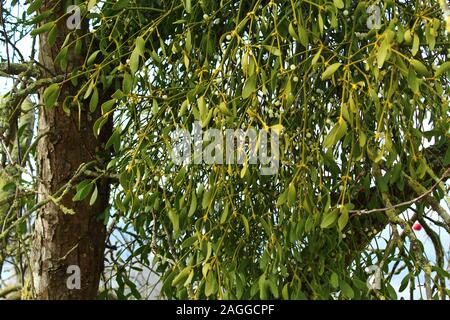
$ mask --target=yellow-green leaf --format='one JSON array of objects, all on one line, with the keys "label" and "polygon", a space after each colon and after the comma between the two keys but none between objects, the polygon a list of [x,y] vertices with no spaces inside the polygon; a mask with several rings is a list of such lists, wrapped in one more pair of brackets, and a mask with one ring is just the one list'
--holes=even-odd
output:
[{"label": "yellow-green leaf", "polygon": [[329,134],[325,137],[324,142],[323,144],[324,148],[329,148],[333,146],[346,134],[348,127],[346,122],[344,119],[340,119],[337,124],[333,127]]},{"label": "yellow-green leaf", "polygon": [[184,283],[188,277],[193,267],[189,266],[187,267],[186,267],[174,278],[172,282],[172,286],[176,286],[181,283]]},{"label": "yellow-green leaf", "polygon": [[295,185],[291,182],[288,187],[288,201],[289,205],[291,205],[295,204],[296,198],[296,190]]},{"label": "yellow-green leaf", "polygon": [[298,27],[299,37],[300,43],[306,48],[308,46],[309,40],[308,34],[306,29],[303,26],[299,25]]},{"label": "yellow-green leaf", "polygon": [[195,193],[195,191],[192,192],[190,207],[189,209],[188,216],[190,217],[194,214],[197,208],[197,199]]},{"label": "yellow-green leaf", "polygon": [[244,85],[242,93],[242,97],[245,99],[249,98],[255,91],[256,90],[257,76],[255,73],[254,75],[253,75],[247,79]]},{"label": "yellow-green leaf", "polygon": [[388,51],[390,48],[390,43],[385,39],[382,43],[378,51],[377,60],[378,68],[382,68],[383,65],[386,59],[388,52]]},{"label": "yellow-green leaf", "polygon": [[140,56],[144,57],[145,51],[145,41],[143,37],[137,37],[136,40],[136,49]]},{"label": "yellow-green leaf", "polygon": [[338,214],[337,215],[337,210],[333,210],[331,213],[325,214],[322,220],[320,227],[323,229],[325,229],[331,227],[335,222],[337,218]]},{"label": "yellow-green leaf", "polygon": [[173,228],[174,231],[177,232],[179,231],[179,215],[173,209],[169,209],[168,212],[168,216],[172,224]]},{"label": "yellow-green leaf", "polygon": [[436,77],[438,77],[442,75],[450,70],[450,61],[448,61],[440,65],[440,66],[437,70],[435,74]]},{"label": "yellow-green leaf", "polygon": [[343,0],[333,0],[333,2],[336,8],[341,9],[345,8],[344,7],[344,3]]},{"label": "yellow-green leaf", "polygon": [[430,75],[430,73],[426,66],[420,61],[415,59],[411,59],[410,62],[413,67],[417,73],[421,75],[428,76]]},{"label": "yellow-green leaf", "polygon": [[204,96],[202,96],[198,99],[197,104],[197,106],[199,110],[201,120],[202,119],[203,119],[207,116],[208,112],[206,104],[206,101]]},{"label": "yellow-green leaf", "polygon": [[334,63],[326,68],[322,75],[322,80],[325,80],[331,78],[331,77],[339,68],[342,64],[340,63]]},{"label": "yellow-green leaf", "polygon": [[415,56],[417,53],[419,49],[420,43],[420,39],[419,37],[415,32],[413,40],[413,45],[411,51],[413,56]]},{"label": "yellow-green leaf", "polygon": [[281,56],[281,52],[278,48],[271,46],[267,45],[263,47],[267,49],[265,50],[267,50],[272,54],[276,56]]},{"label": "yellow-green leaf", "polygon": [[337,289],[339,285],[339,278],[337,274],[338,273],[333,272],[330,277],[330,283],[333,288]]},{"label": "yellow-green leaf", "polygon": [[241,215],[241,218],[243,222],[246,235],[248,236],[250,232],[249,229],[249,223],[247,218],[243,215]]},{"label": "yellow-green leaf", "polygon": [[348,222],[349,218],[349,214],[348,210],[344,205],[341,210],[341,213],[338,220],[338,227],[341,232],[344,229]]},{"label": "yellow-green leaf", "polygon": [[299,38],[292,24],[292,21],[289,25],[288,30],[289,34],[297,41],[299,41]]}]

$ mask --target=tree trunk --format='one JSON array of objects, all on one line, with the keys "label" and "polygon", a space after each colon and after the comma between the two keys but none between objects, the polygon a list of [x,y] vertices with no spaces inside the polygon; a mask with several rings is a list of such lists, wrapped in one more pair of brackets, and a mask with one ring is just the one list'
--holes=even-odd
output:
[{"label": "tree trunk", "polygon": [[[32,297],[36,299],[94,299],[97,293],[104,260],[105,227],[101,216],[108,207],[109,191],[107,182],[98,180],[98,197],[94,205],[89,205],[89,196],[85,201],[75,202],[71,201],[74,193],[71,189],[58,204],[51,200],[37,212],[33,247],[31,255],[32,267],[30,286]],[[70,117],[63,111],[62,104],[65,98],[77,91],[68,80],[63,86],[56,106],[52,108],[40,107],[38,123],[38,134],[49,132],[38,142],[37,153],[39,178],[38,195],[38,202],[47,199],[67,183],[81,164],[96,160],[96,151],[99,151],[108,133],[107,127],[102,137],[96,138],[93,133],[92,127],[98,115],[88,113],[86,104],[82,102],[80,120],[77,108],[72,108]],[[69,50],[67,70],[63,70],[53,62],[69,32],[64,18],[59,22],[56,44],[52,47],[48,46],[47,33],[40,35],[39,57],[40,62],[48,71],[45,77],[70,73],[73,68],[82,64],[85,56],[83,53],[77,55]],[[77,266],[80,271],[80,289],[67,285],[70,276],[76,276],[71,266]],[[61,17],[65,13],[62,4],[53,9],[55,17]],[[53,6],[54,1],[44,1],[41,12]],[[65,207],[73,210],[75,214],[71,215],[61,211]],[[79,36],[86,32],[86,27],[77,31]],[[79,84],[84,84],[81,78]],[[43,104],[41,91],[41,106]]]}]

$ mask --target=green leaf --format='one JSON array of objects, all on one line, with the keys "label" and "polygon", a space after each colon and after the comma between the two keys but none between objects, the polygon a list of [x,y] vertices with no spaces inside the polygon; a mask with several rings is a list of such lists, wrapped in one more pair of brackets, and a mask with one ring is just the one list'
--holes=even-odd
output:
[{"label": "green leaf", "polygon": [[337,289],[339,286],[339,278],[337,274],[338,273],[333,272],[330,277],[330,284],[333,288]]},{"label": "green leaf", "polygon": [[288,27],[288,31],[291,36],[297,41],[299,41],[299,38],[293,26],[292,22],[290,22]]},{"label": "green leaf", "polygon": [[349,214],[348,209],[344,206],[342,206],[341,209],[341,213],[338,220],[338,225],[339,231],[342,231],[344,229],[348,222],[349,218]]},{"label": "green leaf", "polygon": [[262,274],[258,280],[258,285],[260,293],[260,299],[265,300],[269,299],[268,298],[268,288],[269,290],[268,284],[266,278],[266,274]]},{"label": "green leaf", "polygon": [[411,59],[410,62],[413,67],[417,73],[424,76],[428,76],[431,74],[430,72],[424,64],[420,61],[415,59]]},{"label": "green leaf", "polygon": [[219,105],[218,108],[222,114],[229,116],[232,114],[228,108],[226,102],[222,101]]},{"label": "green leaf", "polygon": [[30,15],[42,6],[43,0],[35,0],[28,6],[27,10],[27,14]]},{"label": "green leaf", "polygon": [[130,57],[130,59],[129,63],[131,72],[133,73],[137,72],[137,71],[139,67],[139,59],[140,55],[139,50],[136,46]]},{"label": "green leaf", "polygon": [[177,286],[180,284],[185,282],[189,275],[192,269],[192,267],[191,266],[187,266],[174,278],[171,284],[173,285],[171,286]]},{"label": "green leaf", "polygon": [[440,65],[435,74],[436,77],[439,77],[450,70],[450,61],[448,61]]},{"label": "green leaf", "polygon": [[64,71],[67,67],[67,63],[68,49],[69,49],[67,46],[62,48],[55,58],[54,61],[55,64],[60,64],[61,67]]},{"label": "green leaf", "polygon": [[188,14],[189,14],[193,11],[192,10],[191,0],[183,0],[183,4],[185,9]]},{"label": "green leaf", "polygon": [[59,84],[55,83],[47,87],[44,92],[43,95],[44,102],[46,107],[53,107],[56,103],[60,93],[60,88]]},{"label": "green leaf", "polygon": [[387,295],[391,300],[396,300],[398,299],[396,291],[393,286],[389,283],[386,283]]},{"label": "green leaf", "polygon": [[333,2],[336,8],[341,9],[345,8],[344,7],[344,3],[343,0],[333,0]]},{"label": "green leaf", "polygon": [[414,35],[413,41],[413,45],[411,51],[413,56],[414,56],[418,53],[420,45],[420,39],[416,32]]},{"label": "green leaf", "polygon": [[118,145],[120,142],[120,130],[116,129],[112,134],[110,138],[108,140],[105,146],[105,149],[107,149],[114,145],[115,147],[113,148],[118,149],[117,143]]},{"label": "green leaf", "polygon": [[141,295],[137,289],[136,284],[132,282],[129,278],[125,276],[123,279],[124,282],[130,290],[132,295],[138,300],[142,298]]},{"label": "green leaf", "polygon": [[136,49],[140,56],[144,57],[145,53],[145,41],[143,37],[137,37],[136,40]]},{"label": "green leaf", "polygon": [[296,190],[295,185],[291,182],[288,187],[288,202],[291,207],[294,203],[295,205],[296,197]]},{"label": "green leaf", "polygon": [[90,10],[96,5],[97,1],[98,0],[89,0],[87,7],[88,12]]},{"label": "green leaf", "polygon": [[420,91],[420,84],[419,80],[416,75],[415,69],[410,67],[407,80],[409,88],[414,92],[412,93],[419,93]]},{"label": "green leaf", "polygon": [[103,115],[111,111],[114,106],[116,101],[114,98],[103,103],[101,106],[102,113]]},{"label": "green leaf", "polygon": [[107,123],[108,119],[108,116],[103,116],[99,118],[98,118],[94,124],[93,127],[93,131],[95,136],[99,136],[101,130],[103,126]]},{"label": "green leaf", "polygon": [[124,93],[127,94],[131,93],[133,86],[133,78],[129,73],[125,72],[123,76],[123,80],[122,87]]},{"label": "green leaf", "polygon": [[308,47],[309,42],[309,38],[307,30],[302,26],[299,24],[298,28],[299,36],[300,43],[306,48]]},{"label": "green leaf", "polygon": [[348,128],[346,121],[342,119],[340,119],[325,138],[323,144],[324,148],[330,148],[336,144],[346,133]]},{"label": "green leaf", "polygon": [[348,298],[351,299],[354,297],[354,292],[350,285],[346,282],[343,280],[341,280],[340,283],[340,288],[342,292],[343,295]]},{"label": "green leaf", "polygon": [[195,191],[192,192],[190,207],[188,213],[188,217],[191,217],[195,212],[197,208],[197,199],[195,193]]},{"label": "green leaf", "polygon": [[84,181],[80,183],[77,187],[77,192],[73,198],[72,201],[81,201],[85,199],[89,194],[92,190],[93,186],[94,186],[92,182],[88,180],[84,180]]},{"label": "green leaf", "polygon": [[115,10],[120,10],[124,9],[128,6],[129,2],[129,0],[121,0],[117,1],[113,6],[112,9]]},{"label": "green leaf", "polygon": [[95,61],[96,58],[100,52],[100,50],[97,50],[95,51],[91,54],[87,60],[87,66],[91,66]]},{"label": "green leaf", "polygon": [[99,98],[98,88],[94,88],[93,93],[90,100],[89,104],[89,108],[90,112],[94,112],[96,109],[98,104]]},{"label": "green leaf", "polygon": [[200,117],[202,120],[205,119],[208,113],[208,111],[205,98],[206,97],[202,96],[198,99],[197,104],[197,106],[199,110]]},{"label": "green leaf", "polygon": [[228,202],[225,206],[224,210],[221,216],[220,221],[221,224],[225,223],[225,222],[227,218],[229,213],[230,207],[229,203]]},{"label": "green leaf", "polygon": [[281,56],[281,51],[277,48],[272,46],[266,45],[263,47],[267,50],[272,54],[276,56]]},{"label": "green leaf", "polygon": [[31,31],[30,35],[33,36],[50,31],[55,25],[55,22],[53,21],[46,23],[43,25]]},{"label": "green leaf", "polygon": [[279,207],[283,205],[285,203],[286,203],[287,198],[287,194],[286,192],[282,192],[279,196],[277,200],[276,206]]},{"label": "green leaf", "polygon": [[448,166],[450,163],[450,146],[449,146],[446,151],[445,155],[444,156],[443,162],[444,166]]},{"label": "green leaf", "polygon": [[89,204],[90,204],[91,207],[96,201],[98,196],[98,189],[96,185],[94,189],[94,190],[91,196]]},{"label": "green leaf", "polygon": [[322,75],[322,80],[325,80],[331,78],[333,74],[337,71],[342,64],[340,63],[334,63],[326,68]]},{"label": "green leaf", "polygon": [[206,276],[205,291],[205,295],[208,297],[216,293],[218,289],[218,285],[214,272],[210,271],[209,270],[207,277]]},{"label": "green leaf", "polygon": [[152,115],[156,116],[157,115],[159,110],[159,106],[157,100],[155,99],[153,99],[152,106]]},{"label": "green leaf", "polygon": [[333,210],[332,212],[324,215],[320,226],[323,230],[324,229],[331,227],[335,222],[337,218],[338,214],[337,215],[337,210]]},{"label": "green leaf", "polygon": [[389,43],[386,38],[382,43],[378,51],[377,58],[377,60],[378,68],[382,68],[387,56],[388,52],[388,51],[390,48],[390,43]]},{"label": "green leaf", "polygon": [[314,56],[311,62],[311,65],[315,65],[317,63],[321,56],[322,48],[320,48]]},{"label": "green leaf", "polygon": [[172,224],[173,228],[174,231],[177,232],[179,231],[179,216],[174,209],[169,209],[168,212],[168,216]]},{"label": "green leaf", "polygon": [[283,287],[282,292],[282,298],[285,300],[289,300],[289,286],[287,282]]},{"label": "green leaf", "polygon": [[51,48],[56,42],[57,31],[58,31],[56,24],[50,31],[47,38],[48,43]]},{"label": "green leaf", "polygon": [[399,292],[403,292],[405,290],[409,283],[410,279],[410,274],[408,273],[402,280],[399,288]]},{"label": "green leaf", "polygon": [[247,99],[248,98],[256,91],[257,75],[255,74],[254,74],[246,80],[246,81],[243,88],[242,95],[243,99]]},{"label": "green leaf", "polygon": [[195,242],[197,242],[198,239],[197,236],[193,236],[191,237],[190,237],[183,241],[182,245],[181,243],[181,248],[185,249],[188,248],[192,247]]},{"label": "green leaf", "polygon": [[241,218],[243,222],[245,231],[247,236],[250,234],[249,225],[248,219],[243,215],[241,215]]},{"label": "green leaf", "polygon": [[7,183],[2,187],[2,191],[7,193],[11,191],[14,191],[16,188],[16,183],[14,182],[10,182],[8,183]]},{"label": "green leaf", "polygon": [[270,291],[275,299],[277,299],[279,298],[278,287],[273,279],[271,279],[271,278],[267,280],[267,283],[270,289]]}]

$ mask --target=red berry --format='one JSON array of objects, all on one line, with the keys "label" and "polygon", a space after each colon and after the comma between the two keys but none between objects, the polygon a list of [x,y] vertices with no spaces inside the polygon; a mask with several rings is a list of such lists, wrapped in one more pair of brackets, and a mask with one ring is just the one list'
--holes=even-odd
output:
[{"label": "red berry", "polygon": [[413,230],[417,231],[419,231],[423,228],[422,227],[419,223],[416,223],[412,226]]}]

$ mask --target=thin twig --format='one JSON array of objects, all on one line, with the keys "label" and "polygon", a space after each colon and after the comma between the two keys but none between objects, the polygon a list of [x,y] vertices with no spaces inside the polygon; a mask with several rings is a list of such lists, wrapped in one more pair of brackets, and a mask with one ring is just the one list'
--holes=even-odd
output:
[{"label": "thin twig", "polygon": [[388,207],[373,209],[369,210],[365,209],[361,210],[349,210],[349,213],[356,215],[370,214],[373,213],[379,212],[383,212],[395,209],[418,202],[429,195],[429,194],[433,192],[436,187],[444,180],[449,176],[450,172],[450,168],[448,168],[444,173],[442,177],[428,190],[419,196],[411,200],[407,201]]}]

